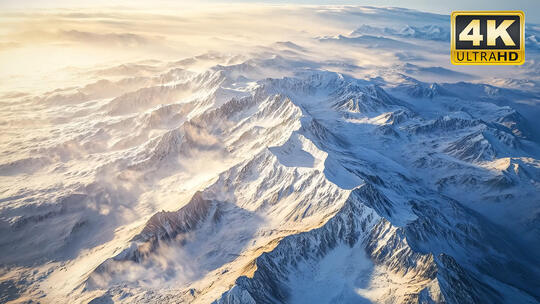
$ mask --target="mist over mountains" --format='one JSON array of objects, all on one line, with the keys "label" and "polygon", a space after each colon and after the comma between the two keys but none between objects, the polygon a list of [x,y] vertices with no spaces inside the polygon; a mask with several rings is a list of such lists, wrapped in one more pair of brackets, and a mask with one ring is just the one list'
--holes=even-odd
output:
[{"label": "mist over mountains", "polygon": [[[111,57],[98,63],[45,67],[41,74],[10,70],[2,75],[0,142],[0,303],[385,303],[536,303],[540,302],[540,110],[538,26],[529,24],[526,33],[526,64],[515,67],[457,67],[449,65],[449,17],[406,9],[342,6],[249,6],[249,13],[237,8],[178,16],[150,11],[144,25],[133,20],[143,12],[85,12],[88,23],[79,24],[74,12],[49,13],[68,27],[63,33],[45,28],[40,50],[19,41],[1,56],[12,59],[11,70],[23,52],[43,51],[60,41],[86,50],[106,42],[112,55],[129,49],[133,61]],[[159,20],[186,24],[177,33]],[[33,38],[35,28],[25,32]],[[319,20],[321,28],[310,26]]]}]

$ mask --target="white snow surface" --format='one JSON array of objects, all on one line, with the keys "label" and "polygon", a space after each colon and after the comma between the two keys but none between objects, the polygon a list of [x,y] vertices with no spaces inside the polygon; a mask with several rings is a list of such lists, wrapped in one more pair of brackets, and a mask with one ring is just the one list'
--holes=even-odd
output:
[{"label": "white snow surface", "polygon": [[[72,77],[31,85],[37,75],[28,75],[30,83],[5,83],[0,94],[0,272],[0,302],[81,303],[495,303],[539,303],[540,297],[540,126],[539,50],[534,43],[537,25],[529,25],[526,64],[518,67],[455,67],[449,65],[448,16],[396,8],[344,6],[249,6],[254,16],[229,9],[213,16],[237,22],[232,11],[252,20],[284,14],[279,30],[261,20],[258,26],[272,32],[258,41],[242,37],[242,26],[221,42],[227,49],[220,48],[171,60],[147,49],[145,61],[101,63],[99,67],[61,68]],[[297,19],[324,22],[325,26],[303,30]],[[220,34],[219,24],[207,35]]]}]

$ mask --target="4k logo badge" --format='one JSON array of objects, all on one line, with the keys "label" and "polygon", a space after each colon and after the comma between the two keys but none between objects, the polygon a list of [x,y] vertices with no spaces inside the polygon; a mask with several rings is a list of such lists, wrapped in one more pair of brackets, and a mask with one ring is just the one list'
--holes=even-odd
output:
[{"label": "4k logo badge", "polygon": [[525,59],[524,30],[524,13],[521,11],[457,11],[452,13],[451,18],[451,60],[453,64],[462,65],[519,65],[524,63]]}]

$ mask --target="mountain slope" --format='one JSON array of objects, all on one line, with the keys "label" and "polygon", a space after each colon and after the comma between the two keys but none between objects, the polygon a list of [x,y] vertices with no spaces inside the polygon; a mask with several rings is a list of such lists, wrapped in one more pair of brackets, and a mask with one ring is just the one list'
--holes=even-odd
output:
[{"label": "mountain slope", "polygon": [[[485,79],[473,70],[455,70],[441,62],[447,55],[446,16],[399,9],[360,7],[319,7],[309,15],[346,23],[351,35],[319,35],[255,46],[232,54],[210,53],[173,61],[118,65],[90,73],[98,78],[78,86],[29,95],[8,95],[0,104],[6,115],[0,129],[10,140],[0,143],[0,302],[33,300],[45,303],[411,303],[538,303],[540,299],[540,147],[535,113],[540,101],[533,51],[529,65],[505,72],[510,78]],[[374,25],[357,27],[358,15]]]}]

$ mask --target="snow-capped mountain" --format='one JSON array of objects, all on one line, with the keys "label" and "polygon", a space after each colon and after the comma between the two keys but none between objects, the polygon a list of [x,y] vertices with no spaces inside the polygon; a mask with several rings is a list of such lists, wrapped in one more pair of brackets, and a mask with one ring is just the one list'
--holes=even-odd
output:
[{"label": "snow-capped mountain", "polygon": [[[248,53],[210,53],[179,60],[122,65],[91,72],[94,82],[27,95],[5,94],[0,106],[6,114],[0,127],[3,133],[0,156],[0,302],[31,301],[46,303],[536,303],[540,301],[540,136],[536,115],[540,113],[536,50],[527,54],[528,65],[504,73],[511,78],[487,77],[484,72],[441,66],[441,53],[446,53],[448,34],[445,16],[392,8],[325,7],[315,13],[329,19],[364,15],[364,20],[351,22],[351,34],[311,36],[308,41],[285,41],[257,47]],[[321,57],[317,50],[328,47],[369,54],[374,50],[394,58],[395,63],[379,62],[364,64],[342,57]],[[418,51],[408,48],[425,42],[428,47]]]}]

